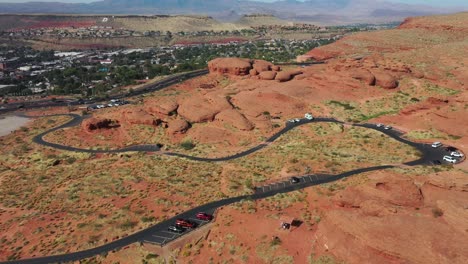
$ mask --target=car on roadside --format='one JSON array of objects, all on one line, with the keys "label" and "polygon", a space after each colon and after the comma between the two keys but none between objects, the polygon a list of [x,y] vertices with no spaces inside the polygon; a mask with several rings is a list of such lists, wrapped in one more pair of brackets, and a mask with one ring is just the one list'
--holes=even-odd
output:
[{"label": "car on roadside", "polygon": [[376,127],[380,128],[384,126],[385,125],[381,123],[377,123],[379,124],[376,124]]},{"label": "car on roadside", "polygon": [[181,227],[177,226],[169,226],[168,229],[168,231],[176,233],[183,233],[184,231],[185,230]]},{"label": "car on roadside", "polygon": [[432,163],[435,165],[441,165],[441,161],[439,160],[434,160]]},{"label": "car on roadside", "polygon": [[442,144],[441,142],[434,142],[434,144],[433,142],[431,146],[434,148],[437,148],[443,145]]},{"label": "car on roadside", "polygon": [[465,156],[460,152],[456,151],[454,151],[450,153],[450,156],[455,157],[461,158]]},{"label": "car on roadside", "polygon": [[194,228],[196,227],[196,223],[193,222],[188,220],[179,218],[180,219],[176,219],[176,224],[175,222],[176,226],[178,226],[184,228]]},{"label": "car on roadside", "polygon": [[196,214],[196,218],[200,220],[207,221],[211,221],[213,218],[213,216],[209,214],[202,212],[200,212]]},{"label": "car on roadside", "polygon": [[392,126],[388,125],[383,128],[386,130],[391,130],[392,128]]},{"label": "car on roadside", "polygon": [[300,181],[301,180],[297,177],[291,177],[290,179],[290,183],[293,184],[299,183]]},{"label": "car on roadside", "polygon": [[308,120],[313,120],[314,118],[312,114],[308,113],[306,113],[304,117]]},{"label": "car on roadside", "polygon": [[443,160],[449,162],[449,163],[453,163],[453,164],[457,162],[457,158],[456,160],[455,158],[451,156],[447,156],[447,155],[443,157]]},{"label": "car on roadside", "polygon": [[299,122],[302,121],[298,118],[295,118],[294,120],[295,122]]}]

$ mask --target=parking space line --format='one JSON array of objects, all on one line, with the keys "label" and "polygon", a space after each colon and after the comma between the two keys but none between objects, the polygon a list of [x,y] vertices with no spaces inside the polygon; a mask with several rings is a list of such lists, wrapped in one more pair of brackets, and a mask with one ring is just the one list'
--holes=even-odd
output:
[{"label": "parking space line", "polygon": [[314,182],[313,181],[310,175],[308,177],[310,182]]},{"label": "parking space line", "polygon": [[316,178],[317,182],[319,180],[317,175],[312,175]]},{"label": "parking space line", "polygon": [[159,238],[166,239],[172,239],[167,237],[155,235],[151,235],[151,237]]},{"label": "parking space line", "polygon": [[172,235],[172,239],[173,238],[178,235],[170,232],[164,231],[159,231],[163,233]]}]

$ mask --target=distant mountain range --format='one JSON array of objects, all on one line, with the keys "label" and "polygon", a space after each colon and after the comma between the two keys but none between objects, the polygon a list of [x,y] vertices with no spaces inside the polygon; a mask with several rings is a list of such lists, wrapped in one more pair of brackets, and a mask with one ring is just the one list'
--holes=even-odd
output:
[{"label": "distant mountain range", "polygon": [[453,12],[461,10],[437,8],[421,5],[412,5],[379,0],[308,0],[303,2],[294,0],[286,0],[270,3],[242,0],[103,0],[87,4],[51,2],[5,3],[0,3],[0,13],[27,13],[44,13],[89,14],[131,14],[135,15],[194,14],[208,15],[221,20],[228,20],[238,15],[259,13],[266,14],[271,14],[282,19],[327,24],[372,23],[376,23],[401,20],[409,16],[427,15]]}]

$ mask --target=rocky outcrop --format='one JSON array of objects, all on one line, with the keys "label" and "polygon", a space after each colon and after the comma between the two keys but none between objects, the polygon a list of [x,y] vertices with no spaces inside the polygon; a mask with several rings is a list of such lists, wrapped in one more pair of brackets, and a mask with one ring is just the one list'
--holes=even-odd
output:
[{"label": "rocky outcrop", "polygon": [[376,84],[376,79],[374,75],[368,71],[363,69],[355,69],[350,72],[350,76],[355,79],[362,81],[368,85],[370,85],[372,86]]},{"label": "rocky outcrop", "polygon": [[190,124],[186,121],[182,119],[175,119],[177,120],[172,120],[168,122],[168,126],[167,133],[171,135],[178,134],[182,134],[184,133],[190,128]]},{"label": "rocky outcrop", "polygon": [[215,116],[222,111],[228,109],[232,108],[228,101],[223,97],[223,98],[208,94],[204,96],[200,94],[181,100],[180,105],[178,109],[178,114],[191,123],[199,123],[213,121]]},{"label": "rocky outcrop", "polygon": [[257,76],[259,74],[257,70],[253,69],[251,69],[249,73],[251,77],[252,76]]},{"label": "rocky outcrop", "polygon": [[[316,234],[316,241],[319,253],[330,253],[340,259],[345,259],[347,263],[465,263],[468,256],[465,244],[467,226],[466,221],[460,220],[467,217],[464,207],[468,198],[463,191],[466,180],[463,175],[453,176],[448,172],[443,175],[431,175],[423,185],[422,191],[410,177],[397,174],[383,178],[376,177],[370,180],[367,184],[356,187],[349,187],[345,190],[340,192],[333,198],[337,203],[338,207],[328,209],[319,224]],[[349,254],[349,252],[359,252],[359,254]]]},{"label": "rocky outcrop", "polygon": [[108,129],[120,127],[119,121],[105,118],[97,119],[99,118],[91,118],[84,121],[83,121],[82,125],[83,129],[89,132],[102,129]]},{"label": "rocky outcrop", "polygon": [[289,81],[294,78],[294,76],[302,74],[303,72],[299,70],[289,70],[291,71],[278,72],[275,78],[275,80],[279,81],[280,82],[284,82]]},{"label": "rocky outcrop", "polygon": [[376,79],[376,85],[383,87],[381,88],[389,89],[393,89],[398,87],[398,80],[393,76],[383,71],[374,71],[372,72]]},{"label": "rocky outcrop", "polygon": [[172,100],[168,100],[162,101],[164,100],[161,100],[157,101],[149,101],[144,103],[148,106],[144,109],[150,113],[168,115],[176,111],[178,107],[178,103]]},{"label": "rocky outcrop", "polygon": [[264,71],[259,74],[260,79],[263,80],[274,80],[277,74],[276,72],[270,71]]},{"label": "rocky outcrop", "polygon": [[153,126],[158,125],[159,122],[158,119],[153,116],[143,109],[135,109],[133,110],[124,110],[122,113],[123,120],[130,124],[137,125],[146,125]]},{"label": "rocky outcrop", "polygon": [[217,58],[207,63],[208,65],[209,71],[212,73],[224,74],[239,75],[239,76],[248,75],[250,70],[252,69],[252,65],[250,59],[232,58]]},{"label": "rocky outcrop", "polygon": [[254,127],[254,125],[235,109],[230,109],[220,112],[217,116],[216,114],[215,120],[233,125],[235,127],[241,130],[248,131],[252,130]]},{"label": "rocky outcrop", "polygon": [[272,69],[273,65],[273,64],[267,61],[263,60],[254,60],[253,65],[253,69],[260,73],[266,71],[270,71]]}]

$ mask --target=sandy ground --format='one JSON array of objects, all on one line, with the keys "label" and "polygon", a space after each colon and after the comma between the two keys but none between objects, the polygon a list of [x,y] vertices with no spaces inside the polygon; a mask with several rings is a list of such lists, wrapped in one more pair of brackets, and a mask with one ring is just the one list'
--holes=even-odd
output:
[{"label": "sandy ground", "polygon": [[7,135],[12,132],[27,124],[28,123],[30,119],[24,117],[12,116],[3,116],[1,117],[0,118],[0,136],[4,136]]}]

